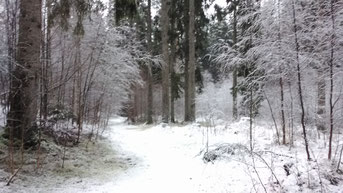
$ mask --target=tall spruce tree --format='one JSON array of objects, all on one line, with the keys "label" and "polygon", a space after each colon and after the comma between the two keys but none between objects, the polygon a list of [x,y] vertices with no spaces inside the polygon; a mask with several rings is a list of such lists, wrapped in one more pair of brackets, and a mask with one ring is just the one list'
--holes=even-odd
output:
[{"label": "tall spruce tree", "polygon": [[19,139],[23,140],[25,146],[31,146],[36,143],[35,136],[37,132],[37,127],[36,123],[38,110],[37,99],[39,74],[40,72],[40,50],[42,19],[42,4],[40,0],[27,0],[25,1],[21,1],[20,6],[18,41],[17,49],[18,53],[16,57],[17,64],[14,68],[13,73],[14,78],[11,79],[12,83],[11,84],[9,100],[10,108],[7,119],[7,132],[10,136],[10,138]]}]

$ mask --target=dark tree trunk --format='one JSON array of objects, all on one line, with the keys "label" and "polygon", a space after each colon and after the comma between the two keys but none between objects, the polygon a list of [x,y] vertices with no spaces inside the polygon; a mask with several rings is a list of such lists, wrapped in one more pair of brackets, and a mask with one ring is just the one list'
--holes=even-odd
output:
[{"label": "dark tree trunk", "polygon": [[279,80],[280,87],[280,91],[281,105],[281,120],[283,136],[282,141],[283,145],[287,144],[286,143],[286,123],[285,119],[284,104],[284,86],[283,79],[281,76]]},{"label": "dark tree trunk", "polygon": [[172,25],[171,30],[171,34],[173,34],[171,37],[171,45],[170,64],[170,78],[171,82],[170,95],[170,118],[172,123],[175,123],[175,104],[176,94],[177,90],[175,88],[175,84],[177,84],[178,83],[173,81],[175,81],[175,71],[174,66],[176,63],[176,49],[177,39],[175,31],[176,31],[176,22],[175,18],[172,18],[171,25]]},{"label": "dark tree trunk", "polygon": [[165,124],[169,122],[169,91],[170,83],[169,64],[168,66],[169,60],[168,42],[169,38],[168,32],[169,30],[169,17],[168,13],[169,7],[168,3],[169,4],[168,0],[162,0],[162,17],[161,21],[162,27],[162,47],[163,59],[164,63],[162,67],[162,120]]},{"label": "dark tree trunk", "polygon": [[190,121],[189,112],[190,105],[189,90],[189,75],[188,71],[189,67],[189,0],[185,0],[184,3],[184,19],[185,33],[184,52],[185,59],[184,70],[184,76],[185,80],[184,85],[184,121],[186,122]]},{"label": "dark tree trunk", "polygon": [[41,31],[41,11],[42,5],[40,0],[24,0],[26,1],[21,1],[20,6],[19,31],[16,60],[19,65],[15,67],[13,74],[15,78],[12,79],[12,86],[10,92],[10,110],[7,119],[7,126],[13,130],[13,137],[16,139],[23,139],[25,145],[30,146],[35,143],[34,136],[37,131],[36,120],[38,109],[37,105],[38,81],[39,80],[38,76],[40,72],[40,53]]},{"label": "dark tree trunk", "polygon": [[188,30],[189,36],[189,67],[188,71],[189,77],[189,89],[188,87],[189,95],[189,113],[188,111],[189,117],[189,121],[195,121],[195,67],[196,63],[195,46],[195,40],[196,42],[195,35],[195,9],[194,0],[189,0],[190,5],[189,6],[189,32]]},{"label": "dark tree trunk", "polygon": [[253,94],[253,90],[254,89],[250,88],[250,97],[249,114],[249,135],[250,141],[249,139],[250,143],[250,151],[253,152],[253,115],[254,107]]},{"label": "dark tree trunk", "polygon": [[[152,124],[153,122],[152,115],[153,117],[153,79],[152,75],[151,62],[148,62],[147,67],[147,90],[148,88],[147,95],[148,93],[147,100],[147,124]],[[148,0],[148,12],[147,31],[148,49],[149,52],[152,53],[152,36],[151,38],[152,32],[152,28],[151,9],[151,0]]]},{"label": "dark tree trunk", "polygon": [[297,32],[298,32],[297,26],[296,15],[295,4],[294,0],[293,0],[292,4],[293,14],[293,19],[294,37],[296,53],[297,70],[298,84],[298,91],[300,103],[301,111],[301,123],[303,131],[303,136],[305,144],[305,148],[307,155],[307,159],[310,160],[311,160],[308,144],[306,129],[305,120],[305,112],[303,99],[302,88],[301,73],[299,57],[299,45]]}]

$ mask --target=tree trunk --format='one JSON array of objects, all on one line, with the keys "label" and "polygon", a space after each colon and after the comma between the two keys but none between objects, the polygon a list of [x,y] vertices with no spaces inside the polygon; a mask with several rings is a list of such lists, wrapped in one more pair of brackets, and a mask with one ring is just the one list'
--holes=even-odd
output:
[{"label": "tree trunk", "polygon": [[[316,123],[316,127],[318,131],[326,131],[326,84],[325,77],[326,65],[327,65],[326,61],[322,63],[324,64],[318,66],[317,73],[318,80],[317,83],[317,102]],[[314,19],[319,22],[318,26],[322,25],[325,21],[323,21],[323,18],[325,18],[326,12],[326,8],[327,1],[325,0],[317,0],[319,1],[315,3],[318,3],[316,8],[319,10],[318,15],[316,14],[317,18]],[[319,33],[318,35],[315,39],[315,43],[320,44],[318,43],[322,41]]]},{"label": "tree trunk", "polygon": [[280,88],[281,108],[281,120],[283,136],[282,141],[283,145],[287,144],[286,143],[286,123],[285,119],[284,104],[284,86],[283,79],[281,76],[279,80]]},{"label": "tree trunk", "polygon": [[169,64],[168,66],[169,60],[168,42],[169,38],[168,32],[169,30],[169,17],[168,13],[169,9],[169,5],[167,4],[171,3],[167,0],[162,0],[162,16],[161,20],[162,26],[162,50],[163,60],[164,62],[162,66],[162,120],[165,124],[169,122],[169,86],[170,81],[169,70]]},{"label": "tree trunk", "polygon": [[311,160],[309,150],[305,123],[305,112],[303,99],[302,90],[301,74],[299,56],[299,46],[297,33],[298,31],[297,30],[296,15],[295,4],[294,0],[292,0],[293,18],[294,37],[296,53],[297,70],[298,84],[298,91],[300,103],[301,111],[301,121],[303,132],[303,136],[305,144],[305,148],[307,155],[307,159],[310,160]]},{"label": "tree trunk", "polygon": [[82,81],[81,62],[81,37],[78,35],[76,35],[76,47],[75,64],[74,64],[77,69],[77,71],[75,75],[76,76],[75,85],[73,86],[76,86],[75,91],[75,113],[77,117],[76,123],[78,127],[77,138],[77,143],[79,143],[81,133],[82,129],[83,108],[82,101]]},{"label": "tree trunk", "polygon": [[276,121],[273,111],[270,101],[265,92],[265,91],[262,92],[264,93],[269,109],[271,113],[272,120],[273,120],[276,132],[277,142],[279,145],[280,143],[280,136]]},{"label": "tree trunk", "polygon": [[290,130],[289,134],[290,134],[289,138],[290,142],[290,147],[293,147],[294,145],[294,117],[293,108],[294,104],[292,88],[292,84],[290,80],[288,78],[288,83],[289,91],[290,91],[289,93],[291,101],[290,104],[290,121],[289,126]]},{"label": "tree trunk", "polygon": [[22,133],[25,145],[30,146],[35,143],[34,136],[37,131],[36,122],[36,118],[38,110],[37,102],[38,84],[38,75],[40,72],[40,53],[41,31],[41,11],[42,5],[40,0],[26,0],[20,2],[19,32],[17,50],[18,52],[16,60],[19,65],[15,67],[13,74],[16,77],[12,79],[12,85],[10,93],[10,110],[7,119],[8,128],[9,127],[13,129],[13,137],[17,139],[22,139]]},{"label": "tree trunk", "polygon": [[60,40],[61,50],[60,48],[61,56],[61,70],[60,74],[59,81],[60,86],[58,88],[58,92],[57,101],[58,105],[64,106],[64,102],[65,88],[64,78],[65,72],[64,73],[65,69],[65,36],[62,30],[60,36]]},{"label": "tree trunk", "polygon": [[189,92],[189,75],[188,71],[189,67],[189,4],[190,6],[189,0],[185,0],[184,3],[184,19],[185,33],[184,52],[185,59],[184,70],[184,80],[185,78],[184,87],[184,121],[186,122],[190,121],[189,112],[190,103]]},{"label": "tree trunk", "polygon": [[176,76],[174,67],[176,63],[176,46],[177,42],[176,31],[176,22],[175,18],[172,18],[171,21],[171,26],[172,24],[171,31],[171,35],[172,33],[171,40],[171,45],[170,64],[170,71],[171,79],[170,77],[171,82],[170,95],[171,93],[170,102],[170,118],[172,123],[175,123],[175,104],[174,104],[176,97],[176,93],[177,91],[175,85],[179,84],[178,83],[173,81],[175,81],[175,76]]},{"label": "tree trunk", "polygon": [[[286,123],[285,119],[284,100],[284,87],[283,76],[282,71],[283,71],[281,66],[279,66],[280,78],[279,77],[280,93],[281,111],[281,122],[283,135],[283,139],[282,142],[284,146],[286,143]],[[281,47],[281,21],[280,0],[277,1],[278,17],[278,56],[282,58],[283,59]],[[280,58],[279,59],[280,61]]]},{"label": "tree trunk", "polygon": [[254,105],[253,96],[253,90],[254,89],[250,88],[250,97],[249,114],[249,135],[250,141],[249,139],[250,143],[250,151],[253,152],[253,112],[254,108],[253,103]]},{"label": "tree trunk", "polygon": [[318,77],[318,98],[317,103],[318,105],[317,110],[317,114],[316,125],[317,129],[321,131],[325,131],[325,119],[326,109],[325,111],[326,96],[325,87],[326,87],[324,74],[323,69],[319,67],[318,71],[317,69]]},{"label": "tree trunk", "polygon": [[334,8],[334,4],[335,0],[331,0],[330,3],[331,20],[332,28],[330,46],[330,59],[329,63],[330,73],[330,96],[329,100],[330,104],[330,128],[329,147],[328,157],[329,161],[331,159],[332,149],[332,143],[334,124],[334,120],[333,113],[334,109],[333,96],[334,85],[333,74],[334,63],[334,59],[335,33],[335,23]]},{"label": "tree trunk", "polygon": [[[151,62],[148,62],[147,67],[147,89],[148,87],[147,95],[148,93],[147,100],[147,124],[152,124],[153,122],[152,116],[153,114],[153,79],[152,75]],[[151,0],[148,0],[148,11],[147,30],[147,36],[148,46],[148,50],[152,55],[152,36],[151,38],[152,32],[152,28],[151,9]]]},{"label": "tree trunk", "polygon": [[195,121],[195,70],[196,61],[195,48],[195,9],[194,0],[189,0],[189,32],[188,30],[189,36],[189,67],[188,71],[189,77],[189,109],[188,107],[189,113],[189,121]]},{"label": "tree trunk", "polygon": [[[233,120],[237,120],[238,116],[237,101],[237,91],[238,93],[237,85],[237,76],[238,76],[237,72],[237,68],[235,65],[233,71],[232,76],[233,80],[232,89],[233,107]],[[237,15],[236,8],[234,8],[233,15],[233,41],[234,47],[236,46],[237,42]]]},{"label": "tree trunk", "polygon": [[49,1],[45,1],[45,5],[44,22],[43,26],[44,26],[43,31],[44,35],[43,36],[43,57],[41,73],[41,106],[40,111],[41,117],[44,121],[45,122],[47,121],[48,111],[48,95],[49,77],[48,75],[50,63],[51,54],[50,53],[51,46],[50,37],[51,30],[50,27],[48,20],[49,20],[50,6],[51,2]]}]

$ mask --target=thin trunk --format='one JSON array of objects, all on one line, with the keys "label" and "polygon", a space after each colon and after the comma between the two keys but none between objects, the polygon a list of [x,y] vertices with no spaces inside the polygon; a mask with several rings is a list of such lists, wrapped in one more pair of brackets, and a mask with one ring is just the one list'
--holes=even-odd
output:
[{"label": "thin trunk", "polygon": [[292,0],[293,18],[294,37],[296,53],[297,70],[298,84],[298,91],[300,103],[301,111],[301,123],[303,131],[303,136],[305,144],[305,148],[307,155],[307,159],[310,160],[311,160],[310,154],[309,151],[307,136],[305,122],[305,112],[303,99],[302,88],[301,73],[299,57],[299,51],[298,34],[296,15],[295,4],[294,0]]},{"label": "thin trunk", "polygon": [[[15,51],[16,39],[13,37],[16,37],[16,21],[17,5],[17,1],[15,1],[15,6],[14,10],[13,10],[9,0],[5,0],[6,18],[6,26],[5,24],[6,29],[8,53],[8,70],[9,74],[13,74],[13,60],[15,60]],[[13,135],[13,129],[14,128],[10,127],[9,128],[5,130],[8,135],[9,139],[8,154],[8,165],[11,173],[14,174],[14,167],[15,169],[14,160],[14,149],[13,145],[14,140]],[[10,103],[12,100],[12,94],[10,93],[7,98],[6,101],[6,107],[5,107],[8,111],[10,108]],[[8,88],[11,93],[12,91],[12,76],[8,76]],[[5,89],[5,84],[4,87]]]},{"label": "thin trunk", "polygon": [[51,4],[50,0],[47,0],[46,3],[47,3],[46,7],[47,11],[46,32],[46,48],[45,67],[44,76],[43,93],[44,91],[43,98],[43,118],[45,122],[47,121],[48,113],[48,103],[49,95],[48,91],[49,83],[49,73],[51,57],[51,27],[48,22],[50,14]]},{"label": "thin trunk", "polygon": [[175,18],[173,18],[171,23],[172,27],[171,29],[172,31],[171,33],[173,34],[171,38],[172,38],[171,48],[170,61],[170,71],[171,79],[170,77],[171,83],[171,87],[170,91],[171,96],[170,105],[170,114],[171,122],[174,123],[175,123],[175,105],[174,103],[176,98],[176,94],[177,90],[176,91],[175,85],[178,83],[174,82],[175,80],[175,76],[176,76],[174,67],[176,64],[176,51],[177,37],[175,36],[176,32],[176,22]]},{"label": "thin trunk", "polygon": [[[71,106],[73,114],[74,115],[72,121],[72,123],[73,125],[75,121],[74,117],[76,113],[76,77],[74,74],[72,82],[72,89],[71,93],[72,91],[71,95],[72,93],[71,100]],[[76,68],[74,64],[74,69]]]},{"label": "thin trunk", "polygon": [[282,124],[283,138],[282,142],[284,146],[286,143],[286,123],[285,119],[284,104],[284,88],[283,79],[281,76],[279,80],[280,87],[280,91],[281,105],[281,119],[282,123],[280,124]]},{"label": "thin trunk", "polygon": [[317,70],[318,76],[318,98],[317,105],[318,103],[317,112],[316,126],[319,131],[325,131],[325,113],[326,115],[325,105],[326,97],[325,86],[326,88],[324,74],[322,67]]},{"label": "thin trunk", "polygon": [[58,88],[58,101],[57,99],[58,105],[64,105],[65,85],[64,83],[65,65],[65,36],[62,30],[60,36],[61,52],[61,71],[59,81],[60,86]]},{"label": "thin trunk", "polygon": [[253,123],[253,106],[254,108],[253,104],[254,106],[253,102],[254,104],[253,99],[253,91],[251,87],[250,92],[250,114],[249,112],[250,117],[249,121],[250,125],[249,129],[250,145],[250,151],[253,152],[253,127],[252,129]]},{"label": "thin trunk", "polygon": [[332,28],[330,46],[330,59],[329,63],[330,73],[330,96],[329,100],[330,104],[330,130],[329,147],[328,158],[330,161],[331,157],[332,147],[332,142],[334,126],[334,120],[333,113],[334,109],[333,98],[334,82],[333,77],[334,59],[335,33],[335,25],[334,6],[334,0],[331,0],[330,3],[331,20]]},{"label": "thin trunk", "polygon": [[185,0],[184,3],[184,19],[185,33],[184,52],[185,61],[184,68],[184,76],[185,80],[184,85],[184,121],[187,122],[190,120],[189,113],[190,102],[189,93],[189,75],[188,71],[189,67],[189,4],[190,6],[189,0]]},{"label": "thin trunk", "polygon": [[47,119],[48,115],[48,84],[49,86],[48,79],[48,70],[50,58],[50,53],[49,55],[50,49],[50,45],[49,41],[50,36],[50,32],[48,20],[49,14],[49,7],[50,9],[49,3],[47,0],[43,0],[42,3],[44,7],[43,17],[42,24],[43,28],[42,33],[42,59],[41,63],[40,86],[40,110],[39,112],[40,126],[38,130],[38,139],[37,160],[37,168],[41,167],[40,166],[41,143],[41,130],[42,128],[46,128]]},{"label": "thin trunk", "polygon": [[280,136],[276,121],[272,108],[270,101],[265,92],[265,91],[262,92],[264,93],[269,109],[271,113],[271,116],[275,127],[277,138],[277,143],[280,144]]},{"label": "thin trunk", "polygon": [[290,132],[290,138],[289,136],[290,142],[290,149],[293,145],[294,147],[294,123],[293,106],[293,95],[291,82],[292,81],[288,80],[288,84],[290,92],[290,94],[289,92],[291,100],[290,107],[290,130],[289,134]]},{"label": "thin trunk", "polygon": [[169,64],[169,58],[168,43],[169,37],[168,33],[169,27],[169,17],[168,13],[169,7],[168,3],[169,4],[168,0],[162,0],[162,17],[161,21],[162,27],[162,48],[163,60],[164,62],[162,68],[162,120],[165,124],[169,122],[169,90],[170,82],[169,67],[168,62]]},{"label": "thin trunk", "polygon": [[[325,122],[326,116],[326,89],[325,74],[326,64],[324,64],[324,68],[321,66],[318,67],[317,72],[318,77],[317,88],[318,88],[317,95],[317,109],[316,126],[318,131],[326,131],[326,120]],[[326,12],[325,8],[326,0],[319,0],[318,3],[319,15],[317,19],[315,20],[319,21],[319,25],[321,25],[322,20],[325,16]],[[315,42],[319,42],[322,40],[318,39],[321,37],[317,37]]]},{"label": "thin trunk", "polygon": [[189,76],[189,107],[189,121],[195,121],[195,88],[196,90],[195,81],[195,67],[196,63],[195,46],[195,40],[196,42],[195,35],[195,7],[194,0],[189,0],[189,32],[188,30],[189,36],[189,71],[188,69]]},{"label": "thin trunk", "polygon": [[78,35],[77,34],[76,41],[76,49],[75,64],[74,64],[77,69],[77,71],[75,77],[75,82],[74,86],[77,88],[74,88],[75,93],[74,97],[75,103],[75,114],[77,115],[76,119],[77,117],[76,123],[78,127],[77,138],[77,143],[79,143],[82,127],[82,118],[83,114],[82,105],[82,81],[81,62],[81,37]]},{"label": "thin trunk", "polygon": [[[153,117],[152,119],[153,113],[153,79],[152,75],[151,62],[149,61],[147,65],[147,89],[148,87],[147,96],[148,94],[147,99],[147,124],[152,124],[153,122]],[[148,46],[148,50],[152,55],[152,32],[151,5],[151,0],[148,0],[148,11],[147,30],[147,36]]]},{"label": "thin trunk", "polygon": [[[232,76],[233,80],[232,89],[233,107],[233,120],[237,120],[238,116],[237,101],[237,90],[238,92],[237,85],[238,85],[237,80],[238,73],[237,71],[237,67],[234,67]],[[237,42],[237,13],[236,8],[235,6],[233,13],[233,41],[234,47],[236,46]]]},{"label": "thin trunk", "polygon": [[[283,143],[285,146],[286,142],[286,123],[285,119],[284,102],[284,86],[283,79],[282,68],[280,65],[279,69],[280,73],[279,83],[280,87],[281,113],[281,122],[283,134]],[[281,44],[281,23],[280,2],[281,4],[280,0],[278,0],[277,4],[278,14],[278,56],[282,58],[283,59],[282,55]],[[279,59],[280,61],[280,58]]]},{"label": "thin trunk", "polygon": [[148,89],[147,94],[148,94],[147,101],[147,124],[152,124],[153,122],[153,79],[152,75],[151,62],[149,65],[148,63],[147,84]]}]

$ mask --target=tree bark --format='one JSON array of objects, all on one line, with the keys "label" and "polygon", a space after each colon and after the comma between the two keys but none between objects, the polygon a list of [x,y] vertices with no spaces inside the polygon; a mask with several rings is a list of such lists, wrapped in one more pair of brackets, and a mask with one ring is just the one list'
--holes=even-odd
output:
[{"label": "tree bark", "polygon": [[[284,146],[286,143],[286,123],[285,119],[284,100],[284,84],[282,71],[283,71],[281,66],[279,66],[280,78],[279,77],[280,93],[280,99],[281,105],[280,103],[281,109],[281,123],[283,135],[283,139],[282,142]],[[281,13],[280,8],[281,10],[280,3],[281,3],[280,0],[277,1],[278,25],[278,54],[279,58],[278,58],[280,61],[280,55],[282,60],[283,59],[281,47]],[[278,65],[280,65],[279,63]]]},{"label": "tree bark", "polygon": [[36,117],[38,112],[37,99],[39,74],[40,72],[40,56],[41,30],[41,20],[42,22],[41,14],[42,2],[39,0],[24,0],[20,4],[19,31],[17,49],[18,52],[16,60],[19,65],[15,67],[13,74],[16,77],[12,79],[12,85],[10,93],[10,110],[7,119],[7,126],[13,129],[13,137],[17,139],[22,139],[22,133],[25,145],[30,146],[34,143],[34,136],[37,131],[36,122]]},{"label": "tree bark", "polygon": [[[151,62],[149,61],[147,65],[147,90],[148,88],[147,95],[147,115],[146,119],[147,124],[152,124],[153,122],[152,115],[153,117],[153,79],[152,75]],[[151,38],[152,32],[152,28],[151,9],[151,0],[148,0],[148,10],[147,29],[147,36],[148,46],[148,50],[152,55],[152,36]]]},{"label": "tree bark", "polygon": [[283,136],[282,141],[283,145],[287,144],[286,143],[286,123],[285,119],[284,104],[284,86],[283,79],[281,76],[279,80],[280,88],[280,96],[281,102],[280,100],[281,104],[281,120]]},{"label": "tree bark", "polygon": [[162,0],[162,16],[161,20],[162,28],[162,53],[163,57],[162,74],[162,122],[167,123],[169,122],[169,92],[170,82],[169,67],[168,62],[169,64],[169,58],[168,43],[169,37],[168,33],[169,29],[169,17],[168,13],[169,9],[169,0]]},{"label": "tree bark", "polygon": [[189,4],[190,6],[189,0],[185,0],[184,3],[184,19],[185,33],[184,52],[185,59],[184,70],[184,80],[185,78],[184,87],[184,121],[186,122],[190,121],[189,112],[190,103],[189,92],[189,75],[188,71],[189,67]]},{"label": "tree bark", "polygon": [[175,104],[176,94],[177,90],[175,90],[176,87],[174,86],[178,84],[178,83],[173,81],[175,81],[175,76],[176,76],[174,67],[176,64],[176,46],[177,42],[176,31],[176,20],[177,19],[173,18],[171,20],[171,26],[172,24],[171,31],[171,35],[172,33],[171,40],[171,45],[170,64],[170,78],[171,82],[170,91],[170,118],[172,123],[175,123]]},{"label": "tree bark", "polygon": [[188,71],[189,77],[189,110],[189,121],[195,121],[195,70],[196,61],[195,48],[195,9],[194,0],[189,0],[189,32],[188,30],[189,36],[189,67]]}]

